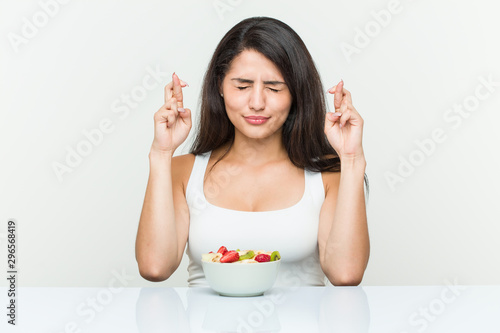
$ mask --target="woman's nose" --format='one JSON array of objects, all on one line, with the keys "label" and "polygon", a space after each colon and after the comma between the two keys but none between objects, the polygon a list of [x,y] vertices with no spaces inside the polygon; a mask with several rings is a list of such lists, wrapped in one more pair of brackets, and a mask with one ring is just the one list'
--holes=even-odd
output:
[{"label": "woman's nose", "polygon": [[264,92],[260,89],[253,89],[250,95],[249,105],[250,109],[257,111],[262,110],[265,108],[265,99]]}]

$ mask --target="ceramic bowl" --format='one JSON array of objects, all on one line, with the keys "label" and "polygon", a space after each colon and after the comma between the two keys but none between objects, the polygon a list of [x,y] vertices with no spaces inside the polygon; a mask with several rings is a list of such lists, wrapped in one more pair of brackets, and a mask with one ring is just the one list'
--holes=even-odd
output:
[{"label": "ceramic bowl", "polygon": [[202,261],[202,265],[206,279],[211,288],[223,296],[258,296],[262,294],[273,286],[277,277],[281,260],[271,262],[253,263],[230,263],[208,262]]}]

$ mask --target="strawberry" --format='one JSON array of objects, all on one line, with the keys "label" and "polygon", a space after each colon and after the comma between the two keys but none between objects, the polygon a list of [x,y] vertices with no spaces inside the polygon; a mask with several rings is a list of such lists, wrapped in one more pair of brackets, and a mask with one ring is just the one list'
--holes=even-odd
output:
[{"label": "strawberry", "polygon": [[259,262],[269,262],[271,258],[270,255],[263,253],[261,254],[257,254],[259,255],[255,256],[254,260],[255,260]]},{"label": "strawberry", "polygon": [[224,256],[228,251],[226,247],[225,246],[221,246],[217,252],[218,253],[220,253]]},{"label": "strawberry", "polygon": [[228,251],[221,257],[220,262],[223,263],[230,263],[235,262],[239,260],[239,253],[233,250],[232,251]]}]

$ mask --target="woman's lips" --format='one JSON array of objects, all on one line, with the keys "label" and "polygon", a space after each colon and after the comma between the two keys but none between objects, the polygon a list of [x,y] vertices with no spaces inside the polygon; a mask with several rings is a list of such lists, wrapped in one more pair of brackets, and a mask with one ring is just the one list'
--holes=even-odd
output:
[{"label": "woman's lips", "polygon": [[247,122],[254,125],[259,125],[265,123],[269,118],[270,117],[258,116],[247,116],[245,117],[244,117]]}]

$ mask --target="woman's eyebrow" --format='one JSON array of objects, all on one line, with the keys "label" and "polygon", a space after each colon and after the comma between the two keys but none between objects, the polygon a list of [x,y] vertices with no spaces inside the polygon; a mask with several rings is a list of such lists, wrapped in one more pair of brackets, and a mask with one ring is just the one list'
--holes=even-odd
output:
[{"label": "woman's eyebrow", "polygon": [[[239,78],[232,78],[231,80],[237,81],[240,83],[247,83],[251,84],[255,82],[254,81],[249,79]],[[265,84],[273,85],[286,84],[285,82],[277,81],[263,81],[264,85]]]}]

